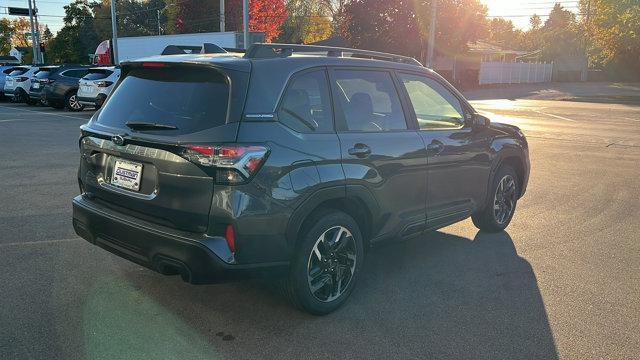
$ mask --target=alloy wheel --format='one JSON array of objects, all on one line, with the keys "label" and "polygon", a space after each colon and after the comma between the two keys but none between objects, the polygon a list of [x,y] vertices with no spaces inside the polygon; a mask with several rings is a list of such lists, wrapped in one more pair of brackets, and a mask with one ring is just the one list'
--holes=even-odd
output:
[{"label": "alloy wheel", "polygon": [[69,96],[69,105],[72,110],[80,110],[82,106],[79,102],[76,94]]},{"label": "alloy wheel", "polygon": [[348,229],[342,226],[334,226],[320,235],[313,247],[308,260],[307,272],[308,284],[311,294],[318,300],[322,302],[330,302],[336,299],[346,291],[353,277],[356,266],[356,245],[354,237]]},{"label": "alloy wheel", "polygon": [[510,175],[505,175],[500,181],[497,187],[494,199],[494,218],[497,223],[501,225],[508,221],[512,215],[515,207],[516,199],[516,186],[515,179]]}]

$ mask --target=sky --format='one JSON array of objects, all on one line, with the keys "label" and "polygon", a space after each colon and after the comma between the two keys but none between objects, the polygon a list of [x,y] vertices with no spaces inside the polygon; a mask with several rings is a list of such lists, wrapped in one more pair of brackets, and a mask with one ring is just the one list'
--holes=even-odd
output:
[{"label": "sky", "polygon": [[[562,0],[555,1],[551,0],[479,0],[488,7],[488,14],[491,16],[501,16],[513,21],[515,26],[522,29],[528,29],[529,25],[529,17],[535,13],[541,16],[543,21],[545,20],[547,15],[555,2],[559,2],[567,9],[577,12],[578,1]],[[39,22],[47,24],[54,34],[63,26],[63,21],[64,11],[63,6],[74,0],[35,0],[39,11]],[[0,17],[15,18],[14,16],[2,15],[1,14],[6,14],[6,7],[28,7],[28,0],[0,0]]]}]

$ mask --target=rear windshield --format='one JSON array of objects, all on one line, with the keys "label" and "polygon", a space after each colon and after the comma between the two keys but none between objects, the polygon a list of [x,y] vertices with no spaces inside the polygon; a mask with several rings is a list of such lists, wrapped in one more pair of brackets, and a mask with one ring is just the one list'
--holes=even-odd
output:
[{"label": "rear windshield", "polygon": [[35,78],[40,79],[44,79],[48,78],[51,73],[50,70],[41,70],[35,73]]},{"label": "rear windshield", "polygon": [[83,77],[83,79],[88,80],[98,80],[106,78],[111,75],[114,72],[110,70],[104,70],[100,69],[102,70],[90,70],[90,72]]},{"label": "rear windshield", "polygon": [[13,70],[10,74],[9,72],[9,76],[18,76],[23,74],[27,72],[28,70],[29,69],[19,68],[17,69],[13,69]]},{"label": "rear windshield", "polygon": [[228,104],[228,86],[223,75],[216,71],[211,69],[177,68],[134,68],[126,76],[113,92],[95,122],[104,126],[119,128],[127,128],[126,122],[147,122],[159,124],[176,126],[178,130],[143,130],[146,132],[167,134],[182,134],[195,132],[225,124]]}]

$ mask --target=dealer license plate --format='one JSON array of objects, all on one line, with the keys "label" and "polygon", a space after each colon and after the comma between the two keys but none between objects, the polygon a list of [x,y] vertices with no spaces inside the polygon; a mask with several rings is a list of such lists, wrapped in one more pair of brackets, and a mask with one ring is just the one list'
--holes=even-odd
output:
[{"label": "dealer license plate", "polygon": [[120,159],[116,159],[112,176],[111,184],[116,186],[139,192],[143,165],[139,163],[124,160]]}]

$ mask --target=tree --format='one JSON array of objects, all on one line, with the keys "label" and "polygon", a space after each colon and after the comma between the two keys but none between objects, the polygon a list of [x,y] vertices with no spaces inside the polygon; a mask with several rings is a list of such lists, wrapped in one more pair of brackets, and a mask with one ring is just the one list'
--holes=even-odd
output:
[{"label": "tree", "polygon": [[278,42],[293,43],[309,43],[325,39],[331,36],[332,30],[332,23],[329,17],[329,12],[321,0],[289,0],[286,5],[287,17],[281,27],[281,33],[278,38]]},{"label": "tree", "polygon": [[[164,9],[166,5],[164,0],[149,0],[145,1],[125,0],[117,0],[116,7],[118,26],[118,36],[140,36],[157,35],[158,29],[157,11]],[[93,3],[92,8],[95,30],[100,39],[107,39],[112,37],[112,30],[110,6],[110,0],[103,0],[99,3]],[[162,25],[166,25],[166,16],[162,11],[160,19]]]},{"label": "tree", "polygon": [[31,33],[30,21],[25,17],[19,17],[11,21],[12,33],[12,42],[14,46],[19,46],[26,47],[31,46],[30,39],[30,35],[27,35]]},{"label": "tree", "polygon": [[523,33],[520,29],[515,29],[511,20],[506,20],[502,18],[494,18],[489,22],[488,35],[487,40],[493,44],[499,45],[505,48],[514,49],[519,49],[523,47]]},{"label": "tree", "polygon": [[4,19],[0,19],[0,54],[8,55],[11,49],[11,41],[13,33],[13,30],[11,26],[11,22],[7,19],[3,18]]},{"label": "tree", "polygon": [[[167,33],[186,33],[219,31],[219,1],[215,0],[188,0],[172,2],[168,0],[165,12],[167,17]],[[225,8],[226,13],[229,14],[229,0],[227,0],[227,8]],[[228,15],[225,19],[229,19]]]},{"label": "tree", "polygon": [[618,77],[631,77],[640,78],[640,67],[637,62],[640,57],[640,3],[636,0],[592,0],[588,9],[588,1],[580,0],[581,12],[585,14],[589,13],[589,21],[584,17],[581,25],[586,31],[590,44],[590,60],[592,64],[606,67]]},{"label": "tree", "polygon": [[88,55],[94,52],[100,40],[95,30],[94,20],[91,5],[85,0],[75,0],[77,1],[64,6],[65,11],[64,26],[58,33],[47,45],[46,50],[48,62],[57,63],[63,63],[67,62],[78,63],[86,63],[89,59]]},{"label": "tree", "polygon": [[565,9],[558,3],[556,3],[550,13],[541,30],[542,55],[544,59],[553,61],[564,58],[581,56],[583,52],[581,44],[581,39],[575,17],[574,13]]},{"label": "tree", "polygon": [[[264,32],[266,42],[270,42],[281,33],[281,26],[287,17],[287,10],[283,0],[249,0],[249,31]],[[238,31],[242,31],[242,0],[227,0],[226,17],[229,28]]]},{"label": "tree", "polygon": [[[396,1],[374,0],[354,0],[345,5],[345,24],[340,31],[354,47],[391,52],[408,55],[424,59],[426,53],[431,13],[431,0],[400,0]],[[477,0],[439,0],[437,18],[436,49],[439,53],[454,55],[466,52],[468,43],[478,40],[486,31],[486,7]]]}]

